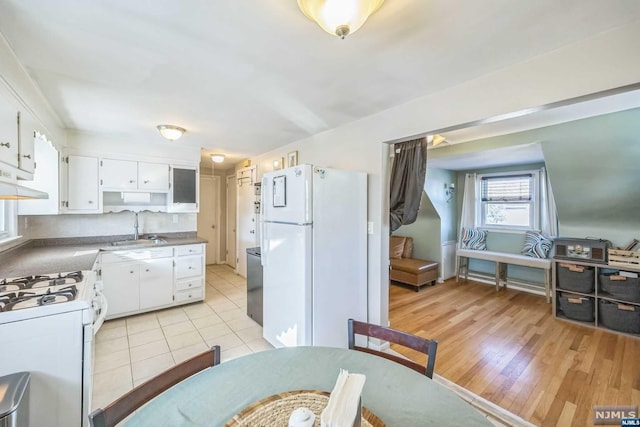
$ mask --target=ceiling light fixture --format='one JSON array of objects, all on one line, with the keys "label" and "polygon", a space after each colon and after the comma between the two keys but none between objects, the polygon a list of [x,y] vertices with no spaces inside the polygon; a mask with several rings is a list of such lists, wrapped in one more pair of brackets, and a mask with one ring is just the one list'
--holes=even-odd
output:
[{"label": "ceiling light fixture", "polygon": [[441,144],[447,144],[448,142],[445,137],[439,134],[434,134],[436,135],[428,135],[427,138],[427,142],[431,147],[435,147]]},{"label": "ceiling light fixture", "polygon": [[348,35],[356,32],[375,11],[380,7],[384,0],[298,0],[298,6],[308,18],[317,22],[319,26],[329,33],[334,34],[343,39]]},{"label": "ceiling light fixture", "polygon": [[215,154],[211,155],[211,160],[215,163],[222,163],[225,159],[225,155],[223,154]]},{"label": "ceiling light fixture", "polygon": [[164,125],[158,125],[157,128],[162,136],[168,140],[174,141],[180,138],[186,131],[184,128],[172,125],[168,125],[162,124]]}]

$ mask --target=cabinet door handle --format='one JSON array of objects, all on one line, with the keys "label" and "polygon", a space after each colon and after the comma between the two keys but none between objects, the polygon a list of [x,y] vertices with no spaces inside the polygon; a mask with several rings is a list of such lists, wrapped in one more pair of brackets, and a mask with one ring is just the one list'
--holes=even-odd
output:
[{"label": "cabinet door handle", "polygon": [[29,154],[21,156],[24,158],[26,158],[31,159],[31,155]]},{"label": "cabinet door handle", "polygon": [[190,270],[194,268],[191,266],[188,267],[189,271]]},{"label": "cabinet door handle", "polygon": [[132,270],[131,269],[130,274],[133,274],[135,272]]},{"label": "cabinet door handle", "polygon": [[148,180],[144,180],[144,183],[147,184],[151,181]]},{"label": "cabinet door handle", "polygon": [[88,201],[89,204],[93,204],[93,201],[91,200]]},{"label": "cabinet door handle", "polygon": [[148,272],[151,270],[147,269],[144,271]]},{"label": "cabinet door handle", "polygon": [[130,180],[129,183],[135,183],[135,180]]},{"label": "cabinet door handle", "polygon": [[10,148],[11,144],[10,146],[10,142],[2,142],[4,143],[0,143],[0,147],[3,147]]},{"label": "cabinet door handle", "polygon": [[190,283],[189,282],[188,287],[191,287],[193,285]]}]

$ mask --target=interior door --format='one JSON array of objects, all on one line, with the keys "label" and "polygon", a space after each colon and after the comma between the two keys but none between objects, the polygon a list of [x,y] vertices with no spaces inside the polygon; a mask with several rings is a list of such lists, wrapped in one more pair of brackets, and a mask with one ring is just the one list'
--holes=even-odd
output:
[{"label": "interior door", "polygon": [[233,175],[227,177],[226,199],[227,203],[226,216],[227,220],[226,235],[226,263],[232,267],[236,269],[236,208],[237,198],[236,177]]},{"label": "interior door", "polygon": [[257,236],[257,216],[255,212],[255,188],[251,179],[242,179],[237,181],[237,243],[236,270],[239,275],[246,278],[246,248],[258,247]]},{"label": "interior door", "polygon": [[206,264],[214,264],[218,263],[219,241],[218,225],[219,223],[218,219],[219,177],[204,176],[200,175],[200,209],[197,218],[197,225],[198,235],[203,238],[208,240],[206,247]]}]

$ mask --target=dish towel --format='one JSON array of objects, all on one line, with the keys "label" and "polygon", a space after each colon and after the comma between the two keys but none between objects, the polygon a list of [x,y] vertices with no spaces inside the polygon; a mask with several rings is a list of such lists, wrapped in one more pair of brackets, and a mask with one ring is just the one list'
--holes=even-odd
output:
[{"label": "dish towel", "polygon": [[327,406],[323,411],[321,415],[321,427],[350,427],[354,426],[354,422],[357,414],[359,413],[360,399],[366,376],[362,374],[351,374],[346,370],[341,369],[334,388],[331,393]]}]

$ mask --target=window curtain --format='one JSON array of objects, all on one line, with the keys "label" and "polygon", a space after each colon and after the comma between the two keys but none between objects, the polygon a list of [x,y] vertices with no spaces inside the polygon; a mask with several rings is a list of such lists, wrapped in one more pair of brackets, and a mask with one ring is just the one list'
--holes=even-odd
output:
[{"label": "window curtain", "polygon": [[[476,184],[477,174],[473,173],[468,173],[465,177],[465,181],[463,199],[462,208],[459,231],[461,237],[464,228],[475,228],[476,224],[476,205],[477,193]],[[462,239],[458,238],[458,248],[461,248],[462,243]]]},{"label": "window curtain", "polygon": [[546,168],[542,167],[540,171],[540,208],[541,212],[540,219],[540,225],[542,233],[547,236],[558,236],[558,221],[555,201],[550,183],[547,175]]},{"label": "window curtain", "polygon": [[401,225],[406,225],[415,222],[418,212],[425,181],[427,156],[427,144],[426,137],[402,143],[394,144],[394,158],[391,175],[390,188],[390,232],[396,231]]}]

